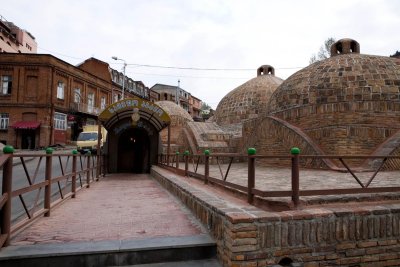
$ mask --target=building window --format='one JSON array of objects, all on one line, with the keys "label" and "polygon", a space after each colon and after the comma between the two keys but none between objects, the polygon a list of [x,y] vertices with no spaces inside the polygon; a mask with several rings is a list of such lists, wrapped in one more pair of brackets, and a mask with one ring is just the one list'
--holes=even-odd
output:
[{"label": "building window", "polygon": [[115,102],[113,103],[118,102],[119,95],[116,93],[114,93],[113,98],[113,102]]},{"label": "building window", "polygon": [[11,94],[12,84],[12,76],[4,75],[6,76],[1,76],[1,94],[5,95],[10,94]]},{"label": "building window", "polygon": [[80,103],[81,101],[81,92],[80,88],[76,88],[74,91],[74,103]]},{"label": "building window", "polygon": [[89,112],[93,112],[94,104],[94,93],[89,93],[88,96],[88,110]]},{"label": "building window", "polygon": [[57,89],[57,99],[64,99],[64,83],[62,82],[58,82]]},{"label": "building window", "polygon": [[59,113],[55,113],[54,118],[54,129],[61,130],[66,130],[67,128],[67,115],[65,114]]},{"label": "building window", "polygon": [[0,113],[0,130],[4,130],[8,129],[9,119],[9,114],[7,113]]},{"label": "building window", "polygon": [[101,108],[103,111],[106,107],[106,99],[103,95],[101,98]]}]

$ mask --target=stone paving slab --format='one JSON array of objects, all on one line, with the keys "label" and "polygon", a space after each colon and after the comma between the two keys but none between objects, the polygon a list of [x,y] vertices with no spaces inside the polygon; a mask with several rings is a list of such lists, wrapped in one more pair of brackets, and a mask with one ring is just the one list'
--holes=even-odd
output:
[{"label": "stone paving slab", "polygon": [[[348,173],[327,170],[309,169],[300,168],[299,177],[300,175],[300,189],[306,190],[317,189],[350,188],[362,188],[352,175]],[[269,167],[256,164],[256,188],[262,190],[291,190],[291,168],[280,167]],[[379,172],[369,187],[385,187],[400,186],[400,171],[386,171]],[[226,182],[227,181],[241,185],[247,186],[247,179],[248,173],[247,162],[242,163],[232,163]],[[218,179],[222,179],[220,170],[217,164],[212,164],[210,167],[210,176]],[[358,172],[357,175],[364,184],[370,179],[374,172]],[[229,164],[220,164],[222,172],[224,176]],[[197,172],[204,175],[204,165],[199,164]],[[189,170],[194,171],[195,166],[189,163]],[[181,163],[182,168],[185,163]]]},{"label": "stone paving slab", "polygon": [[51,210],[51,216],[41,218],[12,238],[11,245],[27,245],[53,243],[84,242],[91,242],[105,240],[128,240],[158,237],[189,236],[205,234],[206,232],[201,225],[181,203],[164,189],[147,174],[114,174],[103,178],[100,182],[92,183],[90,188],[78,192],[76,199],[70,199],[61,206]]},{"label": "stone paving slab", "polygon": [[[351,174],[347,172],[332,171],[328,170],[308,169],[300,168],[299,177],[300,175],[300,190],[346,189],[345,188],[359,189],[361,186]],[[255,188],[259,190],[268,191],[278,191],[291,190],[291,168],[262,166],[256,163],[255,182]],[[350,200],[381,199],[400,199],[400,193],[386,193],[374,194],[370,194],[317,196],[304,196],[300,199],[309,203],[332,202],[340,201],[345,202]],[[378,187],[400,187],[400,171],[383,171],[378,173],[369,186],[369,188]],[[239,163],[233,163],[230,168],[226,181],[247,187],[248,181],[247,179],[248,175],[247,162],[241,162]],[[210,177],[222,180],[228,168],[228,164],[210,164]],[[355,174],[364,185],[365,185],[375,172],[356,172]],[[291,200],[288,198],[284,198],[276,197],[267,199],[274,201],[286,202]],[[200,163],[196,172],[204,175],[204,165]],[[195,172],[195,164],[191,163],[188,170]],[[185,166],[182,162],[180,166]]]}]

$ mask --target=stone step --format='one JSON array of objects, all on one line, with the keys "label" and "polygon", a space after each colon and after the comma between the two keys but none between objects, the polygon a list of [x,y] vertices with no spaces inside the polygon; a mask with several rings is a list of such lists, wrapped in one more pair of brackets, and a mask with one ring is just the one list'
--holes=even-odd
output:
[{"label": "stone step", "polygon": [[207,235],[198,235],[194,236],[153,238],[140,240],[119,240],[95,242],[44,244],[21,246],[11,246],[0,249],[0,266],[4,267],[19,266],[55,266],[59,267],[82,266],[122,266],[142,264],[192,261],[197,260],[214,260],[216,256],[216,243]]}]

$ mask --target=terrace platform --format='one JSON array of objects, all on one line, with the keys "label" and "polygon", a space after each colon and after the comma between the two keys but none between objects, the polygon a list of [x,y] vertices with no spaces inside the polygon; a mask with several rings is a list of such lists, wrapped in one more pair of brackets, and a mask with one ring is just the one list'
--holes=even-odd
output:
[{"label": "terrace platform", "polygon": [[215,258],[215,243],[205,229],[189,211],[176,199],[147,174],[113,174],[105,177],[98,182],[92,183],[90,188],[79,191],[76,197],[68,200],[60,206],[53,209],[50,217],[41,217],[15,235],[11,241],[11,246],[0,249],[0,266],[14,266],[18,264],[25,266],[38,266],[44,262],[49,262],[55,266],[114,266],[134,264],[143,264],[173,261],[198,261],[205,260],[219,266]]},{"label": "terrace platform", "polygon": [[[151,175],[111,174],[91,184],[90,188],[79,191],[75,199],[70,199],[51,211],[51,217],[42,217],[12,237],[11,245],[0,251],[0,266],[12,266],[16,263],[30,263],[24,266],[35,266],[46,259],[60,267],[93,264],[97,266],[218,266],[274,266],[283,260],[290,261],[297,266],[315,266],[319,264],[344,265],[348,262],[361,263],[363,257],[370,259],[372,265],[383,262],[388,266],[400,264],[400,256],[392,252],[398,250],[400,237],[400,197],[395,193],[331,196],[301,197],[302,205],[294,209],[290,206],[290,198],[272,198],[270,206],[249,205],[244,194],[233,192],[192,177],[186,177],[153,165]],[[300,170],[300,187],[304,189],[359,186],[353,178],[345,173],[315,170]],[[290,169],[262,167],[258,166],[256,170],[256,189],[290,190]],[[247,181],[247,167],[243,162],[232,165],[227,181],[244,185]],[[394,177],[397,173],[381,172],[374,182],[382,186],[398,186],[399,182]],[[210,169],[210,176],[216,177],[221,176],[219,168],[213,164]],[[200,164],[198,172],[204,171]],[[223,172],[226,165],[221,165]],[[279,202],[278,209],[274,205]]]}]

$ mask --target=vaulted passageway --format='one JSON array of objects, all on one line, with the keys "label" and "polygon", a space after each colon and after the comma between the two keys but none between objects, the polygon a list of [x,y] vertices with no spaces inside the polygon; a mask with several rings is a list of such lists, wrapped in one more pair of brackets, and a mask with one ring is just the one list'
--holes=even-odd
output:
[{"label": "vaulted passageway", "polygon": [[107,160],[107,170],[111,173],[149,173],[152,164],[157,164],[157,158],[160,148],[160,137],[159,132],[170,124],[170,117],[162,108],[155,104],[146,100],[138,98],[127,98],[108,106],[99,116],[99,120],[108,131],[107,138],[104,148],[104,153]]},{"label": "vaulted passageway", "polygon": [[148,172],[150,165],[149,156],[150,148],[149,137],[146,131],[142,129],[138,128],[131,128],[124,131],[120,136],[118,140],[118,168],[117,172],[143,173]]}]

